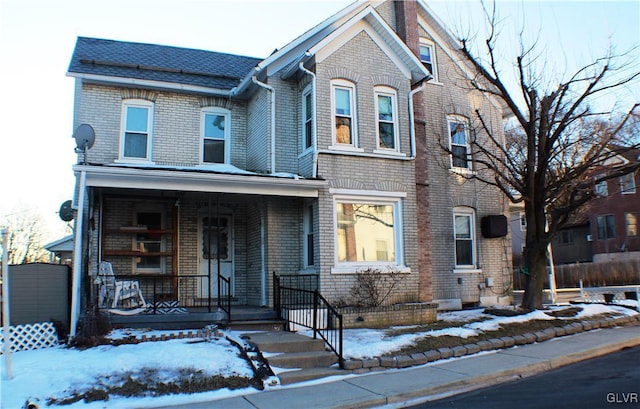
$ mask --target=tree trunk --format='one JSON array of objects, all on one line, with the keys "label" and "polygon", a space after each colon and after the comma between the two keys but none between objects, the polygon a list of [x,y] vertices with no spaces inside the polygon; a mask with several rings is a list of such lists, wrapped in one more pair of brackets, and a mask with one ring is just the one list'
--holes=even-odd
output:
[{"label": "tree trunk", "polygon": [[530,311],[542,308],[542,300],[545,278],[547,274],[546,265],[547,267],[547,249],[545,245],[537,244],[530,248],[526,248],[524,262],[528,269],[528,274],[526,278],[525,289],[521,307],[526,310]]}]

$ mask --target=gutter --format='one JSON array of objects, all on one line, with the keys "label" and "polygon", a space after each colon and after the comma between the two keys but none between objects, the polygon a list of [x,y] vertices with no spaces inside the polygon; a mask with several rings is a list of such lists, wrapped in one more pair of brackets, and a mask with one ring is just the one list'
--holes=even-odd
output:
[{"label": "gutter", "polygon": [[[316,77],[315,73],[304,67],[304,61],[301,61],[299,64],[299,69],[308,74],[312,77],[312,83],[313,103],[312,107],[313,123],[313,155],[312,174],[312,178],[316,178],[317,174],[318,148],[317,143],[317,122],[316,107],[317,105],[316,100],[317,96],[316,91]],[[310,55],[307,53],[307,57]]]},{"label": "gutter", "polygon": [[270,174],[276,174],[275,167],[276,163],[275,148],[275,137],[276,139],[275,130],[275,91],[273,87],[265,83],[258,81],[256,75],[253,75],[251,78],[253,83],[269,91],[271,96],[270,101],[270,118],[271,125],[270,123],[271,153],[271,159]]}]

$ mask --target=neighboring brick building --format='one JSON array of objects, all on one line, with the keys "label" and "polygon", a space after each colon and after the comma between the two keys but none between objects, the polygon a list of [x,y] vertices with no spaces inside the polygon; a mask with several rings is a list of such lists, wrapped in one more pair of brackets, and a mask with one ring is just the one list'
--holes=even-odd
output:
[{"label": "neighboring brick building", "polygon": [[485,238],[480,225],[484,217],[505,215],[506,203],[498,191],[459,176],[473,171],[473,161],[459,154],[452,158],[437,147],[440,139],[466,154],[473,110],[485,111],[497,135],[502,131],[502,106],[459,85],[470,76],[455,43],[423,3],[379,1],[353,3],[265,59],[172,47],[79,37],[68,73],[77,83],[74,124],[91,124],[96,134],[95,144],[78,158],[75,206],[83,207],[77,218],[75,278],[74,311],[78,315],[82,303],[97,302],[91,286],[81,286],[88,274],[95,274],[101,261],[109,261],[117,274],[135,275],[148,301],[178,301],[180,307],[199,307],[229,291],[218,276],[227,278],[236,304],[272,306],[271,273],[317,273],[321,292],[331,301],[347,300],[357,272],[367,268],[394,269],[405,274],[396,300],[437,301],[445,308],[459,308],[464,303],[507,303],[510,286],[509,238],[503,233]]}]

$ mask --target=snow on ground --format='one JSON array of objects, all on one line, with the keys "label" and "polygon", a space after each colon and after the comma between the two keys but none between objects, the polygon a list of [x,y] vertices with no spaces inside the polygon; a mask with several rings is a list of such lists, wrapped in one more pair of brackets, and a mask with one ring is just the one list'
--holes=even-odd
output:
[{"label": "snow on ground", "polygon": [[[116,346],[102,346],[82,350],[60,347],[12,353],[12,380],[5,379],[5,363],[2,357],[2,383],[0,389],[0,400],[3,408],[21,408],[29,397],[41,398],[40,408],[45,408],[47,397],[62,397],[75,391],[79,392],[99,384],[107,386],[117,382],[115,375],[126,372],[139,373],[148,368],[152,368],[158,371],[156,376],[166,382],[177,379],[180,369],[199,370],[206,374],[228,376],[253,376],[250,367],[237,353],[237,349],[223,337],[205,342],[195,342],[191,339],[149,342]],[[539,311],[515,317],[497,317],[482,313],[482,308],[438,314],[439,320],[447,322],[464,322],[464,326],[391,336],[389,331],[368,329],[344,330],[344,357],[368,357],[379,356],[410,344],[420,337],[447,335],[465,337],[472,336],[483,330],[493,329],[503,323],[552,318]],[[112,397],[108,402],[98,401],[90,403],[79,402],[69,405],[52,407],[73,409],[118,408],[139,408],[193,403],[258,392],[252,388],[234,390],[222,390],[193,394],[172,395],[159,397],[127,398]],[[606,313],[621,315],[634,315],[638,313],[627,308],[608,305],[587,304],[578,306],[584,309],[576,318],[581,318]],[[141,337],[141,331],[130,330],[114,332],[109,336],[115,340],[131,336]],[[225,335],[237,340],[241,333],[227,331]],[[149,339],[153,335],[159,336],[164,332],[154,331],[145,333]]]}]

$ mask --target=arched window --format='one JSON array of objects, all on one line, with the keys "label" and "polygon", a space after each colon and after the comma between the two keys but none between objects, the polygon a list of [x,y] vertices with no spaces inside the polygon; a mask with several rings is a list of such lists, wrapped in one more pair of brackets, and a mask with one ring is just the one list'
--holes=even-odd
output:
[{"label": "arched window", "polygon": [[356,124],[357,120],[356,113],[356,105],[355,84],[344,80],[331,80],[331,87],[332,91],[333,129],[334,145],[341,146],[348,146],[357,147],[357,133]]},{"label": "arched window", "polygon": [[398,151],[399,147],[398,117],[397,110],[397,94],[395,90],[389,87],[383,86],[378,86],[374,88],[376,115],[377,131],[377,145],[379,149]]}]

